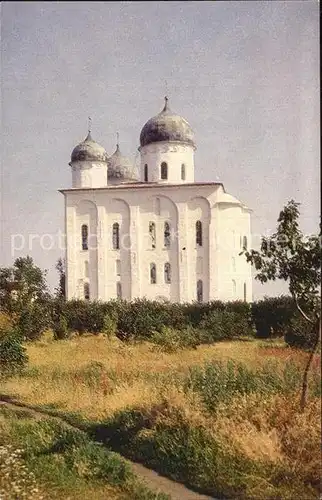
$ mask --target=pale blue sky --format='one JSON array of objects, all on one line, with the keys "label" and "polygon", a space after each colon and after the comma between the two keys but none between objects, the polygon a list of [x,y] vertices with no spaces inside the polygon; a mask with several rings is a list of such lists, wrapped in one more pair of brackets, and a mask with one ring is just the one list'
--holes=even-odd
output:
[{"label": "pale blue sky", "polygon": [[[171,108],[189,121],[196,133],[196,181],[222,181],[227,191],[240,199],[253,209],[252,228],[255,235],[265,234],[275,229],[278,212],[291,197],[302,203],[302,228],[309,233],[317,230],[319,207],[319,120],[319,6],[317,1],[293,1],[160,2],[1,2],[2,187],[1,265],[10,265],[15,257],[29,253],[38,265],[49,270],[49,283],[54,286],[58,283],[54,263],[62,253],[57,247],[45,252],[35,240],[28,251],[28,235],[56,234],[64,228],[63,196],[56,190],[71,187],[70,154],[74,146],[86,136],[88,115],[93,119],[93,137],[110,152],[114,152],[116,131],[120,132],[121,149],[134,159],[137,154],[140,130],[146,121],[161,110],[167,82]],[[254,297],[282,292],[284,287],[254,284]],[[12,255],[10,242],[12,234],[22,234],[26,239],[26,248]]]}]

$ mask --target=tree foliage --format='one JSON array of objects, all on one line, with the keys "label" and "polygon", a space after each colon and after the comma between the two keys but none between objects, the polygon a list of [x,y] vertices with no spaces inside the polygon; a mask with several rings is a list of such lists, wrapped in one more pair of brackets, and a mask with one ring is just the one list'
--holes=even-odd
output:
[{"label": "tree foliage", "polygon": [[301,407],[304,408],[306,400],[307,385],[309,369],[321,335],[320,296],[321,274],[321,224],[319,234],[305,237],[299,227],[299,204],[291,199],[279,214],[276,232],[271,236],[262,238],[260,250],[245,251],[246,258],[255,268],[257,272],[254,278],[263,283],[273,280],[281,279],[288,283],[290,293],[294,300],[298,310],[304,320],[313,326],[314,334],[314,339],[308,362],[304,371],[301,401]]},{"label": "tree foliage", "polygon": [[59,275],[59,283],[57,288],[55,289],[56,295],[58,298],[65,299],[66,297],[66,268],[65,259],[59,258],[57,262],[55,267]]},{"label": "tree foliage", "polygon": [[20,257],[16,259],[12,267],[4,268],[0,268],[0,298],[1,308],[10,313],[19,312],[34,301],[43,302],[49,297],[46,280],[47,271],[44,271],[34,264],[33,259],[29,256],[25,257]]}]

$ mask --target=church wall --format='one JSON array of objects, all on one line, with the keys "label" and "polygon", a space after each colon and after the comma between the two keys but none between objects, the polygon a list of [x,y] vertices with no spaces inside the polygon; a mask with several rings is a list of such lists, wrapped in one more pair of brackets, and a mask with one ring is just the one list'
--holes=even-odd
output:
[{"label": "church wall", "polygon": [[[237,205],[217,203],[221,185],[188,186],[163,188],[159,185],[146,188],[124,187],[66,192],[66,225],[68,232],[68,244],[76,243],[76,250],[67,249],[68,268],[68,298],[79,296],[75,283],[80,277],[85,268],[86,252],[81,253],[81,223],[89,223],[97,236],[97,251],[91,254],[90,263],[91,298],[108,300],[117,296],[116,284],[119,280],[122,285],[122,297],[128,299],[145,296],[150,299],[164,299],[183,302],[196,300],[196,289],[198,278],[203,281],[203,300],[221,299],[226,300],[243,299],[243,283],[247,282],[247,299],[251,299],[251,283],[250,268],[245,261],[245,257],[239,257],[240,245],[240,237],[246,234],[250,245],[250,232],[249,213]],[[120,250],[113,250],[112,239],[112,227],[117,221],[120,229]],[[167,220],[171,224],[172,239],[170,248],[164,248],[164,224]],[[196,245],[196,220],[202,221],[202,248]],[[171,263],[171,284],[164,282],[164,262]],[[157,284],[150,284],[150,263],[156,263]],[[150,222],[154,222],[156,235],[155,249],[151,248]],[[236,276],[236,292],[233,293],[232,276]],[[121,274],[117,276],[117,259],[121,264]]]},{"label": "church wall", "polygon": [[[210,213],[210,206],[209,201],[205,198],[200,196],[196,196],[187,201],[187,230],[188,234],[187,243],[187,255],[189,263],[188,270],[189,295],[188,300],[193,301],[197,300],[197,282],[202,282],[202,289],[203,301],[209,301],[209,235]],[[201,246],[197,241],[197,223],[201,222]]]},{"label": "church wall", "polygon": [[218,231],[216,237],[217,252],[218,272],[218,282],[219,288],[218,293],[222,300],[244,300],[244,283],[246,283],[246,298],[249,302],[252,298],[251,267],[247,263],[244,255],[238,255],[242,250],[242,242],[245,235],[247,239],[249,248],[251,244],[250,237],[250,216],[248,212],[243,210],[240,206],[227,203],[218,204]]},{"label": "church wall", "polygon": [[[89,284],[90,297],[93,298],[97,297],[98,291],[97,287],[98,283],[97,277],[98,273],[97,246],[97,207],[91,200],[83,199],[75,206],[75,211],[74,215],[75,219],[75,225],[74,223],[75,232],[73,240],[75,246],[74,249],[74,255],[76,256],[76,260],[74,268],[75,290],[76,296],[79,298],[84,298],[84,287],[85,283]],[[88,250],[84,250],[82,247],[82,226],[84,225],[88,226]]]},{"label": "church wall", "polygon": [[[102,259],[100,271],[105,286],[102,290],[104,298],[113,299],[117,298],[117,287],[116,283],[119,282],[121,287],[122,298],[129,300],[131,299],[131,266],[130,257],[131,247],[129,233],[130,235],[130,208],[127,202],[122,199],[114,198],[105,198],[102,205],[104,209],[102,213],[103,214],[102,227],[103,234]],[[119,234],[119,249],[113,249],[113,224],[118,224]]]},{"label": "church wall", "polygon": [[[140,233],[139,237],[141,250],[140,255],[141,260],[140,267],[140,278],[142,295],[149,299],[153,299],[162,298],[176,302],[180,299],[179,269],[178,266],[178,241],[177,237],[178,225],[178,211],[175,203],[167,196],[160,194],[148,196],[146,199],[141,200],[139,208],[139,221]],[[156,283],[151,283],[151,266],[155,264],[156,276]],[[169,236],[165,236],[165,223],[169,224]],[[169,274],[166,272],[165,265],[170,264]],[[170,276],[170,283],[167,283],[167,276]],[[155,226],[150,227],[151,223]]]}]

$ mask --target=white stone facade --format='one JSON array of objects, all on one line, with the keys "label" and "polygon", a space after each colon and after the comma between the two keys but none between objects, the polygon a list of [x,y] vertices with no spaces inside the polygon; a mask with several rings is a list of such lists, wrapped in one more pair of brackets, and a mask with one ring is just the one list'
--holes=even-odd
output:
[{"label": "white stone facade", "polygon": [[[153,300],[167,300],[180,303],[196,301],[206,302],[212,300],[252,300],[252,286],[251,267],[247,264],[244,256],[239,255],[244,245],[251,246],[250,210],[237,199],[226,193],[221,183],[194,183],[194,158],[195,148],[189,131],[189,142],[181,139],[188,125],[184,120],[184,132],[180,129],[174,140],[164,141],[164,128],[159,141],[153,129],[153,143],[140,144],[141,164],[140,180],[130,182],[120,178],[119,183],[108,182],[107,167],[108,161],[104,161],[103,148],[97,144],[97,161],[95,161],[96,144],[91,137],[76,147],[72,155],[72,189],[61,190],[65,198],[66,262],[67,299],[75,298],[107,301],[118,297],[127,300],[144,297]],[[169,112],[166,107],[157,117],[163,119],[164,114],[169,121]],[[180,117],[175,116],[174,129],[180,122]],[[149,140],[149,128],[144,138],[145,142]],[[91,147],[91,157],[85,157]],[[119,152],[118,162],[122,160]]]}]

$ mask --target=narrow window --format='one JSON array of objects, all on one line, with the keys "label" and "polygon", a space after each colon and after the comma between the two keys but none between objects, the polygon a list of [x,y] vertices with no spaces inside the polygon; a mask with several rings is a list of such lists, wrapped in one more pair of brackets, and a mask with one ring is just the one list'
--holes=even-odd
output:
[{"label": "narrow window", "polygon": [[198,280],[197,283],[197,300],[198,302],[202,302],[203,300],[203,284],[202,280]]},{"label": "narrow window", "polygon": [[119,249],[119,225],[118,223],[114,223],[113,226],[113,237],[112,239],[113,249]]},{"label": "narrow window", "polygon": [[120,260],[116,260],[116,272],[117,276],[120,276],[121,274],[121,262]]},{"label": "narrow window", "polygon": [[233,295],[235,298],[236,294],[236,281],[234,280],[232,280]]},{"label": "narrow window", "polygon": [[181,180],[186,180],[186,169],[184,164],[182,164],[181,167]]},{"label": "narrow window", "polygon": [[120,282],[117,282],[116,287],[117,298],[120,299],[122,299],[122,286]]},{"label": "narrow window", "polygon": [[244,298],[244,302],[248,301],[247,300],[247,289],[246,284],[245,282],[243,286]]},{"label": "narrow window", "polygon": [[196,224],[196,242],[197,246],[202,246],[202,225],[201,221],[197,221]]},{"label": "narrow window", "polygon": [[171,283],[171,266],[169,262],[166,262],[164,266],[164,279],[165,283]]},{"label": "narrow window", "polygon": [[243,238],[243,250],[247,250],[247,238],[245,235]]},{"label": "narrow window", "polygon": [[148,166],[146,163],[144,166],[144,181],[147,182],[148,182]]},{"label": "narrow window", "polygon": [[161,165],[161,179],[163,180],[167,180],[168,178],[168,166],[166,162],[162,162]]},{"label": "narrow window", "polygon": [[156,248],[156,231],[155,224],[154,222],[150,222],[149,225],[149,232],[151,243],[152,250]]},{"label": "narrow window", "polygon": [[168,248],[169,246],[170,248],[171,241],[170,224],[167,222],[165,222],[164,225],[164,246]]},{"label": "narrow window", "polygon": [[88,226],[84,224],[81,228],[82,244],[82,250],[88,250]]},{"label": "narrow window", "polygon": [[156,267],[155,263],[151,263],[150,266],[150,283],[152,284],[156,284]]},{"label": "narrow window", "polygon": [[89,276],[89,263],[90,262],[86,261],[84,263],[84,272],[85,278],[88,278]]},{"label": "narrow window", "polygon": [[90,288],[89,283],[85,283],[84,286],[84,298],[85,300],[89,300],[90,298]]}]

